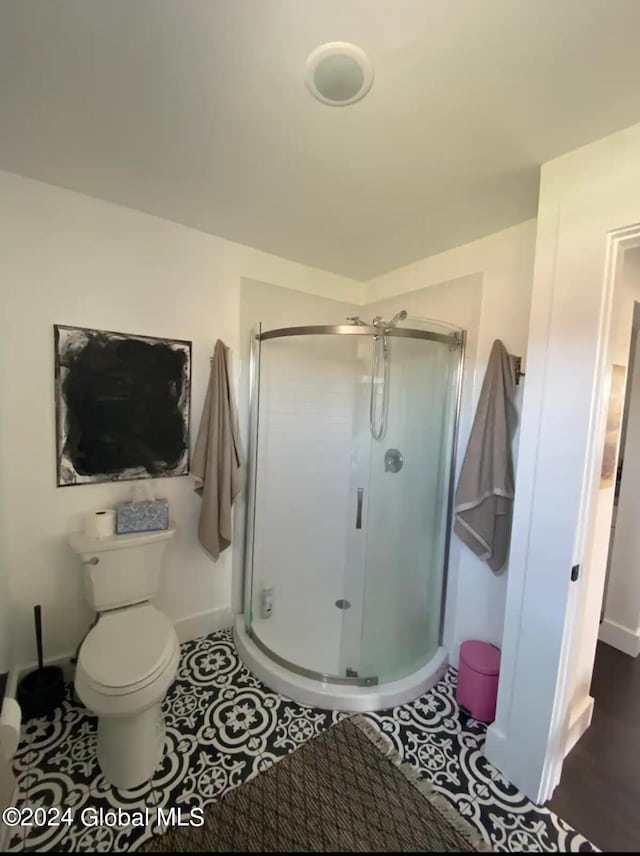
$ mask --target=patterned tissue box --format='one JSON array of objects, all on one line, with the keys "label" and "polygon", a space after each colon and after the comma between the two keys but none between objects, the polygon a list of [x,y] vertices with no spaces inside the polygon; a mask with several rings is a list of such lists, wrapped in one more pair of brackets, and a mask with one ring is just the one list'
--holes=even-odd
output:
[{"label": "patterned tissue box", "polygon": [[169,522],[168,499],[158,499],[133,502],[124,502],[116,504],[116,534],[127,534],[139,532],[163,530],[168,529]]}]

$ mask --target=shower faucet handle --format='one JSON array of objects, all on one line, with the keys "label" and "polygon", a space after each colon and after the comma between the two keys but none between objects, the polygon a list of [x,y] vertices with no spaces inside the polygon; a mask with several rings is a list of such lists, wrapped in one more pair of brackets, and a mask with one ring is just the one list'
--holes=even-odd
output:
[{"label": "shower faucet handle", "polygon": [[385,451],[384,462],[385,471],[388,472],[397,473],[402,468],[404,461],[401,452],[397,449],[392,448]]}]

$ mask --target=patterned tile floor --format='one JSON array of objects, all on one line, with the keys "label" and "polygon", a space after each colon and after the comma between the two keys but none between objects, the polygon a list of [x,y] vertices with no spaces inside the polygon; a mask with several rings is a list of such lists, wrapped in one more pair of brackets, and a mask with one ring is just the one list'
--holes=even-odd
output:
[{"label": "patterned tile floor", "polygon": [[[113,814],[100,826],[100,812],[122,808],[131,814],[146,808],[181,808],[182,814],[215,801],[228,790],[247,781],[346,715],[299,705],[268,689],[244,666],[235,651],[229,630],[183,644],[179,673],[165,701],[167,752],[153,780],[130,792],[109,787],[95,761],[96,719],[69,696],[53,717],[30,720],[24,727],[23,739],[14,761],[23,807],[68,810],[69,824],[59,816],[60,825],[35,825],[17,830],[10,843],[10,851],[114,851],[135,850],[154,833],[144,826],[112,826]],[[559,851],[594,850],[588,842],[549,811],[535,806],[500,776],[481,754],[486,727],[465,715],[455,703],[455,670],[450,670],[438,686],[415,702],[366,716],[404,757],[435,785],[481,833],[494,850]],[[96,820],[96,826],[82,826],[80,817]]]},{"label": "patterned tile floor", "polygon": [[504,778],[487,760],[482,753],[487,727],[472,718],[459,708],[455,699],[456,671],[450,668],[437,686],[414,702],[384,711],[364,714],[386,738],[390,746],[402,755],[403,761],[412,765],[475,826],[494,851],[515,852],[559,852],[598,851],[592,844],[549,810],[535,805]]}]

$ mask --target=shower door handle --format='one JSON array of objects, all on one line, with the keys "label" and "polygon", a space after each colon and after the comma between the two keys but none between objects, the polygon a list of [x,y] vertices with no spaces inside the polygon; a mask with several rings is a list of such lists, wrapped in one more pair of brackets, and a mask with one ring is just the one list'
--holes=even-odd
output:
[{"label": "shower door handle", "polygon": [[364,491],[363,488],[357,488],[357,505],[356,520],[356,524],[355,529],[362,529],[362,517],[363,495]]}]

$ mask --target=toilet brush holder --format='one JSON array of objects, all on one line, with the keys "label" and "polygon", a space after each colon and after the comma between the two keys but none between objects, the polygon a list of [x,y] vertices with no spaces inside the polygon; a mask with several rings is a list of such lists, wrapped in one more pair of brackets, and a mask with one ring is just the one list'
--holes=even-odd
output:
[{"label": "toilet brush holder", "polygon": [[37,604],[34,608],[34,617],[38,663],[38,668],[30,672],[20,680],[17,690],[17,699],[25,719],[42,716],[49,713],[62,703],[65,693],[65,685],[62,669],[56,666],[44,666],[43,659],[41,606]]}]

